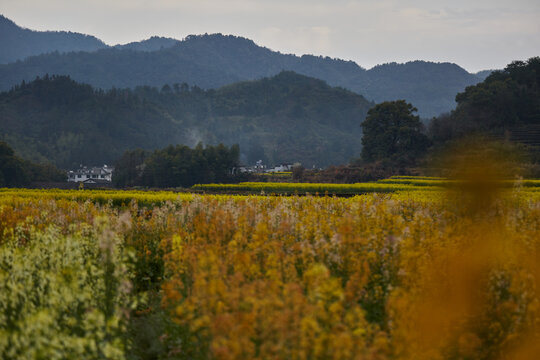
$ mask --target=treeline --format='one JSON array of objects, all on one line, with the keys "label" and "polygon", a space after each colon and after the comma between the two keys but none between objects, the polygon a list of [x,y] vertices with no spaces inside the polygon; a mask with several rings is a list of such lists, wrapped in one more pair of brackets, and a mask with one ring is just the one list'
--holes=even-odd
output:
[{"label": "treeline", "polygon": [[115,170],[113,174],[113,182],[116,187],[124,188],[137,186],[167,188],[178,187],[188,187],[200,183],[227,183],[235,180],[233,173],[238,164],[240,151],[238,144],[228,147],[221,144],[214,146],[205,146],[199,144],[193,149],[183,145],[169,146],[163,149],[150,152],[139,149],[125,152],[115,165]]},{"label": "treeline", "polygon": [[534,57],[524,61],[516,61],[511,63],[502,71],[494,71],[481,83],[474,86],[470,86],[456,96],[457,108],[450,113],[433,119],[429,126],[429,133],[434,142],[439,143],[462,137],[474,133],[485,133],[497,136],[504,136],[506,132],[511,132],[518,128],[534,125],[540,125],[540,57]]},{"label": "treeline", "polygon": [[33,182],[55,182],[66,181],[66,173],[49,164],[35,164],[17,157],[12,149],[4,142],[0,141],[0,187],[13,187],[26,186]]},{"label": "treeline", "polygon": [[370,109],[363,124],[362,157],[346,167],[329,169],[322,177],[329,177],[362,180],[368,180],[398,174],[417,174],[419,167],[438,167],[436,163],[447,148],[456,148],[460,142],[470,147],[475,142],[480,142],[488,146],[494,146],[493,151],[499,151],[501,141],[505,143],[504,147],[525,155],[521,157],[529,171],[528,176],[540,176],[540,95],[540,56],[523,61],[516,61],[510,64],[502,71],[494,71],[481,83],[466,88],[465,91],[456,95],[457,108],[450,113],[434,118],[425,126],[415,114],[416,108],[402,100],[380,103]]},{"label": "treeline", "polygon": [[428,134],[433,144],[427,156],[427,160],[431,162],[431,167],[437,167],[433,163],[437,161],[442,150],[465,146],[474,147],[478,139],[487,144],[483,147],[488,149],[493,154],[498,154],[500,162],[507,161],[506,157],[513,157],[508,166],[517,166],[516,171],[526,177],[540,177],[540,57],[534,57],[524,61],[515,61],[511,63],[502,71],[494,71],[481,83],[466,88],[464,92],[456,95],[457,108],[449,114],[432,119],[428,127]]}]

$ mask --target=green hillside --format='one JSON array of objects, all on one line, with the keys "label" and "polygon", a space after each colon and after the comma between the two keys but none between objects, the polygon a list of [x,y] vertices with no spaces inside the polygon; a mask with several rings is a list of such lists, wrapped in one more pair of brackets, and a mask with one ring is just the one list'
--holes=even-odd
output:
[{"label": "green hillside", "polygon": [[61,167],[72,167],[81,164],[113,163],[125,150],[138,148],[151,149],[162,148],[170,144],[182,144],[193,146],[200,142],[207,144],[240,144],[241,160],[248,163],[260,159],[268,163],[301,161],[305,166],[322,166],[347,162],[360,154],[361,123],[372,104],[361,96],[340,88],[332,88],[323,81],[289,72],[283,72],[271,78],[239,83],[213,90],[205,90],[187,85],[165,86],[161,89],[146,87],[130,89],[95,90],[91,86],[79,84],[67,77],[61,76],[47,77],[19,85],[11,90],[0,94],[0,132],[3,139],[25,158],[41,162],[49,160]]},{"label": "green hillside", "polygon": [[161,111],[152,104],[144,101],[126,91],[114,90],[107,92],[97,91],[88,85],[81,85],[66,77],[46,77],[17,87],[8,92],[0,93],[0,131],[3,140],[10,144],[20,155],[29,160],[42,162],[50,161],[63,168],[77,166],[81,164],[98,164],[111,161],[131,145],[151,148],[159,146],[162,141],[173,142],[181,138],[176,136],[170,121],[164,117]]}]

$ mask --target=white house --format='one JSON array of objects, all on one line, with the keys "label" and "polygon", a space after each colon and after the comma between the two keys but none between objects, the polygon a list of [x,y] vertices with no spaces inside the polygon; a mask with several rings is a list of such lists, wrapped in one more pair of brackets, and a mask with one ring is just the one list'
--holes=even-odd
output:
[{"label": "white house", "polygon": [[283,172],[292,171],[293,164],[288,163],[284,163],[279,165],[278,165],[271,169],[267,170],[267,172]]},{"label": "white house", "polygon": [[102,167],[96,167],[88,168],[85,166],[73,171],[68,171],[68,182],[93,182],[100,182],[104,181],[111,182],[112,180],[112,174],[115,168],[105,165]]}]

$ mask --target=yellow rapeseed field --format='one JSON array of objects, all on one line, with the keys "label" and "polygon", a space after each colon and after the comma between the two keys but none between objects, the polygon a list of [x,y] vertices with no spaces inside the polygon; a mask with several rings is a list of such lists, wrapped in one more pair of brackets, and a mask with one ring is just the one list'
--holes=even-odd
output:
[{"label": "yellow rapeseed field", "polygon": [[[389,182],[369,186],[395,186],[394,190],[349,197],[200,195],[166,192],[80,191],[0,189],[0,358],[5,359],[152,359],[539,359],[540,349],[540,193],[532,186],[516,182],[488,195],[432,185],[396,184]],[[416,181],[446,181],[438,178],[416,179]]]}]

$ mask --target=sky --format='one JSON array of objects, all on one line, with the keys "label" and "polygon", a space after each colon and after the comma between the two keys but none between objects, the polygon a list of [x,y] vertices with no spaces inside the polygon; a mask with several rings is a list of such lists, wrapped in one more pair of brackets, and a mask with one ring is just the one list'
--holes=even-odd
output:
[{"label": "sky", "polygon": [[36,30],[64,30],[94,35],[110,45],[139,41],[155,35],[181,39],[191,34],[220,33],[241,36],[254,40],[257,44],[284,53],[320,55],[354,61],[366,69],[382,63],[418,60],[456,63],[471,72],[488,69],[501,69],[514,60],[525,60],[533,56],[540,56],[540,0],[294,0],[0,0],[0,13],[23,27]]}]

